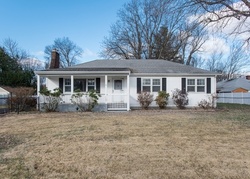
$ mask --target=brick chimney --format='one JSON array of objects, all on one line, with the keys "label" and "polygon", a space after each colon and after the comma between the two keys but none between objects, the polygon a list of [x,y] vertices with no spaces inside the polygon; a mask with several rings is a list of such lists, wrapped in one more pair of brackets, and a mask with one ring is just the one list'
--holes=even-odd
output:
[{"label": "brick chimney", "polygon": [[51,53],[51,57],[50,68],[51,69],[59,68],[60,64],[59,54],[56,49],[53,49]]}]

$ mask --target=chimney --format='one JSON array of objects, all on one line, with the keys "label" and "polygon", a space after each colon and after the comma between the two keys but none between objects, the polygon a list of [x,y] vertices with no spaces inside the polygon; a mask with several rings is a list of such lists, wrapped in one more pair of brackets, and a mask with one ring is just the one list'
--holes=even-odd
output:
[{"label": "chimney", "polygon": [[248,80],[250,80],[250,75],[247,75],[246,78]]},{"label": "chimney", "polygon": [[56,49],[53,49],[51,53],[51,57],[50,68],[51,69],[59,68],[60,64],[59,54]]}]

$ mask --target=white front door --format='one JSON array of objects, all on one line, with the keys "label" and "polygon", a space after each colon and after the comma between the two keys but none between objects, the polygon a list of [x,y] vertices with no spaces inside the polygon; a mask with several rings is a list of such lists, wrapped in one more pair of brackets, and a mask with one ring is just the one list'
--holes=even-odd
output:
[{"label": "white front door", "polygon": [[116,78],[118,79],[113,79],[113,102],[117,102],[119,103],[124,102],[124,94],[123,96],[124,92],[124,80],[122,79]]}]

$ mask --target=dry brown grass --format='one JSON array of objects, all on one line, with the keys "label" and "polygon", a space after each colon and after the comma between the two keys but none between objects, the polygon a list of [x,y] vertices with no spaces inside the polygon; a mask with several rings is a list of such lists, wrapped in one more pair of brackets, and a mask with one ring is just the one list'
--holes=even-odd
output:
[{"label": "dry brown grass", "polygon": [[181,111],[164,110],[166,111],[136,111],[128,113],[55,113],[23,114],[19,115],[13,114],[0,118],[0,148],[0,178],[250,178],[250,110],[218,111],[214,112],[189,110]]}]

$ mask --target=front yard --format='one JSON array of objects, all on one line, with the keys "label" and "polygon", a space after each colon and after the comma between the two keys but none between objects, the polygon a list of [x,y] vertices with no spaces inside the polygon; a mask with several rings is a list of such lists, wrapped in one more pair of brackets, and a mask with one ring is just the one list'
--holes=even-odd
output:
[{"label": "front yard", "polygon": [[136,111],[120,113],[54,113],[10,114],[0,118],[0,178],[250,178],[250,109],[245,109],[212,111],[192,110],[162,110]]}]

